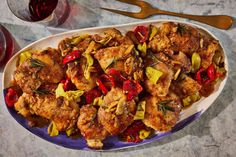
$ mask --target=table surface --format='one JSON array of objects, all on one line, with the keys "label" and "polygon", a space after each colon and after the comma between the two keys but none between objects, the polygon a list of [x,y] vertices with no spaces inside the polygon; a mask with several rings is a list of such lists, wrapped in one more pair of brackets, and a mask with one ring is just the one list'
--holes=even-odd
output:
[{"label": "table surface", "polygon": [[[1,90],[0,97],[0,157],[49,157],[54,156],[58,157],[71,156],[89,156],[93,157],[98,156],[110,157],[123,156],[133,156],[137,157],[148,156],[178,156],[182,157],[189,156],[210,156],[215,157],[232,156],[236,156],[236,81],[236,24],[229,30],[225,31],[214,28],[197,22],[191,21],[205,27],[211,31],[218,37],[226,51],[229,62],[229,78],[222,93],[207,111],[198,119],[180,131],[168,137],[162,139],[153,143],[133,148],[110,152],[90,152],[77,150],[73,150],[57,146],[35,136],[19,125],[10,115],[4,106],[3,94]],[[142,21],[114,14],[101,10],[100,7],[123,9],[130,11],[138,11],[137,7],[117,2],[113,0],[85,0],[69,0],[71,9],[70,14],[67,20],[64,24],[57,28],[47,27],[34,23],[28,23],[16,18],[10,11],[5,0],[1,0],[0,9],[0,23],[4,25],[13,35],[20,47],[23,47],[32,42],[49,35],[73,29],[126,23]],[[206,15],[221,14],[229,15],[236,18],[236,0],[185,0],[167,0],[157,1],[147,0],[156,7],[166,10],[183,13]],[[145,20],[162,19],[176,19],[184,21],[189,21],[189,20],[167,16],[156,15]],[[2,70],[0,70],[0,77],[2,80]],[[1,89],[3,84],[0,84]]]}]

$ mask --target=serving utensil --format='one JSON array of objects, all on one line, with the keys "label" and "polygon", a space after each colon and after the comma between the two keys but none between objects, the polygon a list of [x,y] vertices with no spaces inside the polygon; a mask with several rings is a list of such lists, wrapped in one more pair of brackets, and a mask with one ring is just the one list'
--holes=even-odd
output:
[{"label": "serving utensil", "polygon": [[143,19],[144,19],[153,15],[158,14],[163,15],[167,15],[181,17],[186,18],[204,23],[217,28],[226,30],[230,28],[232,26],[233,22],[233,18],[229,16],[225,15],[211,15],[207,16],[203,15],[194,15],[178,13],[161,10],[157,8],[155,8],[149,3],[144,1],[136,0],[115,0],[117,1],[130,4],[133,5],[135,5],[141,8],[140,12],[130,12],[112,9],[106,8],[100,8],[114,13],[120,14],[134,18]]}]

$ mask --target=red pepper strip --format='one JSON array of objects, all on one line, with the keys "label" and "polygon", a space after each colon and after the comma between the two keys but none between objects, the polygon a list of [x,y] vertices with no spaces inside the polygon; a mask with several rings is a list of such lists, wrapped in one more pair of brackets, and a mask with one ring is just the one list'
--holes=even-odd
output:
[{"label": "red pepper strip", "polygon": [[199,84],[202,84],[202,78],[201,73],[205,71],[206,70],[202,68],[198,70],[196,74],[195,79]]},{"label": "red pepper strip", "polygon": [[115,81],[113,77],[105,74],[104,74],[100,76],[97,80],[98,87],[102,90],[103,94],[107,94],[108,90],[109,87],[111,89],[112,88],[107,85],[108,87],[106,87],[105,82],[106,84],[111,83],[111,86],[114,87],[115,85]]},{"label": "red pepper strip", "polygon": [[212,63],[207,69],[207,74],[210,80],[214,80],[216,78],[215,69],[214,65]]},{"label": "red pepper strip", "polygon": [[76,89],[75,85],[71,82],[70,78],[67,77],[66,79],[61,81],[62,84],[63,82],[63,87],[64,91],[67,91]]},{"label": "red pepper strip", "polygon": [[[211,64],[206,70],[202,68],[196,73],[196,77],[194,78],[196,79],[198,83],[202,84],[207,85],[215,80],[219,75],[218,73],[217,75],[215,68],[213,64]],[[204,73],[208,74],[207,75],[207,78],[203,78],[202,75]]]},{"label": "red pepper strip", "polygon": [[125,80],[127,81],[124,81],[123,85],[123,89],[125,92],[126,94],[127,92],[127,100],[129,101],[133,99],[134,97],[138,96],[139,93],[143,90],[142,86],[138,83],[134,81],[130,80]]},{"label": "red pepper strip", "polygon": [[140,130],[141,130],[145,129],[146,131],[146,126],[140,121],[136,121],[128,127],[124,132],[123,134],[123,138],[128,142],[133,142],[137,143],[143,141],[139,138],[139,134]]},{"label": "red pepper strip", "polygon": [[107,88],[105,86],[100,79],[97,79],[97,83],[100,89],[103,93],[103,94],[107,94],[108,92]]},{"label": "red pepper strip", "polygon": [[112,68],[112,69],[109,70],[108,74],[114,78],[116,85],[122,85],[124,81],[128,80],[122,75],[121,74],[120,72]]},{"label": "red pepper strip", "polygon": [[145,43],[143,42],[147,41],[149,33],[148,30],[148,28],[144,26],[137,26],[134,31],[134,34],[137,39],[140,43]]},{"label": "red pepper strip", "polygon": [[89,104],[93,103],[94,99],[101,96],[101,92],[97,89],[93,89],[85,93],[86,103]]},{"label": "red pepper strip", "polygon": [[7,91],[7,95],[6,93],[5,99],[7,106],[11,108],[15,106],[13,105],[17,102],[18,98],[17,92],[13,89],[12,88],[8,88]]},{"label": "red pepper strip", "polygon": [[75,50],[73,51],[67,55],[65,57],[63,60],[63,64],[67,64],[67,63],[79,58],[80,58],[81,54],[80,54],[79,50]]}]

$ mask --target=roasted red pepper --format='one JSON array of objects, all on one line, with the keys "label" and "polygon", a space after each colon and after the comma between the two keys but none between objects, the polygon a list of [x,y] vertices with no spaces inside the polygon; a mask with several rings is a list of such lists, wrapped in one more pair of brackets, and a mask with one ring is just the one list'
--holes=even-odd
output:
[{"label": "roasted red pepper", "polygon": [[201,68],[197,73],[196,72],[195,78],[199,84],[206,85],[207,85],[215,80],[215,79],[219,77],[220,75],[216,73],[216,70],[214,65],[212,64],[206,69]]},{"label": "roasted red pepper", "polygon": [[[200,84],[204,83],[203,82],[203,75],[202,75],[205,71],[206,70],[202,68],[198,70],[195,76],[195,80]],[[204,76],[204,78],[205,78],[205,77]]]},{"label": "roasted red pepper", "polygon": [[136,121],[128,127],[124,132],[122,135],[122,137],[125,141],[129,142],[133,142],[137,143],[142,141],[139,136],[139,132],[142,130],[146,130],[147,128],[143,123],[142,121]]},{"label": "roasted red pepper", "polygon": [[116,85],[121,85],[122,86],[124,81],[127,80],[120,72],[112,68],[112,69],[109,70],[108,74],[113,77],[115,81],[115,85],[118,86]]},{"label": "roasted red pepper", "polygon": [[67,91],[76,89],[75,85],[71,82],[71,79],[67,77],[66,79],[61,81],[62,84],[63,82],[63,87],[64,91]]},{"label": "roasted red pepper", "polygon": [[115,81],[113,77],[105,74],[101,75],[97,80],[97,82],[98,86],[103,93],[103,94],[107,94],[110,89],[115,86]]},{"label": "roasted red pepper", "polygon": [[5,99],[7,106],[11,108],[15,106],[13,105],[17,102],[18,98],[17,92],[12,88],[8,88],[7,91],[7,95],[6,93]]},{"label": "roasted red pepper", "polygon": [[101,96],[101,92],[97,89],[93,89],[85,93],[86,103],[89,104],[93,103],[94,99]]},{"label": "roasted red pepper", "polygon": [[80,58],[81,54],[79,50],[75,50],[71,52],[65,56],[63,60],[63,64],[66,64],[76,59]]},{"label": "roasted red pepper", "polygon": [[143,43],[147,41],[149,34],[148,28],[144,26],[137,26],[134,31],[134,34],[137,39],[140,43]]},{"label": "roasted red pepper", "polygon": [[127,96],[127,100],[129,101],[136,97],[143,89],[141,85],[137,82],[131,80],[127,80],[125,81],[124,81],[123,85],[123,89],[125,92]]}]

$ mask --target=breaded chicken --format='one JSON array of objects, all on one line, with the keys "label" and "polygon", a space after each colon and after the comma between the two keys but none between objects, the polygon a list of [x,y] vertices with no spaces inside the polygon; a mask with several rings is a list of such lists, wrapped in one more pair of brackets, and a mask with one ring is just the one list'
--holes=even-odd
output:
[{"label": "breaded chicken", "polygon": [[135,56],[132,56],[126,59],[124,63],[124,72],[127,74],[129,79],[133,79],[137,81],[139,81],[143,80],[143,61],[140,57],[133,55]]},{"label": "breaded chicken", "polygon": [[15,110],[20,114],[25,117],[27,117],[31,115],[37,115],[50,120],[54,122],[58,131],[63,131],[67,130],[71,128],[76,124],[79,114],[79,107],[77,103],[78,102],[70,101],[70,102],[64,98],[62,97],[56,98],[55,95],[51,94],[31,95],[24,93],[23,94],[16,103],[15,106]]},{"label": "breaded chicken", "polygon": [[170,85],[173,78],[173,73],[172,69],[165,64],[165,63],[160,62],[153,66],[154,69],[161,71],[163,73],[161,77],[159,79],[156,84],[153,83],[149,80],[147,78],[144,82],[146,90],[152,95],[155,96],[166,96],[168,94]]},{"label": "breaded chicken", "polygon": [[199,49],[199,54],[201,58],[201,66],[206,69],[206,68],[212,64],[212,61],[213,57],[217,51],[221,52],[221,49],[219,43],[215,41],[211,41],[207,46],[207,47],[200,50]]},{"label": "breaded chicken", "polygon": [[133,45],[133,41],[127,36],[123,36],[120,31],[114,28],[110,28],[112,29],[108,29],[104,32],[105,36],[111,36],[112,38],[112,40],[107,44],[109,47],[123,45]]},{"label": "breaded chicken", "polygon": [[165,50],[167,51],[156,53],[155,56],[156,58],[161,61],[175,69],[176,69],[180,68],[181,69],[185,72],[189,72],[191,69],[191,62],[189,58],[187,57],[185,53],[181,52],[181,51],[176,54],[171,50]]},{"label": "breaded chicken", "polygon": [[61,63],[62,58],[57,50],[50,48],[48,49],[37,53],[33,53],[31,58],[27,60],[19,66],[16,70],[14,74],[14,78],[18,86],[19,85],[23,91],[29,94],[36,90],[43,84],[47,84],[56,83],[60,82],[63,77],[64,73]]},{"label": "breaded chicken", "polygon": [[155,130],[160,131],[162,132],[171,130],[171,129],[176,123],[179,119],[179,115],[181,110],[181,106],[179,98],[173,93],[170,93],[170,94],[164,97],[161,97],[149,96],[145,98],[146,103],[145,116],[143,120],[144,124],[149,127],[153,128]]},{"label": "breaded chicken", "polygon": [[120,31],[114,28],[112,28],[105,30],[102,35],[97,34],[93,35],[92,38],[95,42],[99,43],[103,43],[103,47],[111,47],[123,45],[133,45],[133,41],[127,36],[123,36]]},{"label": "breaded chicken", "polygon": [[97,110],[94,106],[90,105],[84,105],[80,110],[80,115],[78,120],[77,125],[81,132],[81,133],[85,138],[89,147],[94,148],[102,148],[103,146],[102,140],[104,140],[108,135],[108,133],[104,128],[98,121],[97,114]]},{"label": "breaded chicken", "polygon": [[94,56],[98,61],[101,67],[104,71],[114,62],[118,60],[123,60],[131,56],[132,50],[134,46],[135,45],[120,45],[122,46],[110,47],[98,50],[95,54]]},{"label": "breaded chicken", "polygon": [[106,96],[104,98],[103,105],[99,108],[98,113],[98,119],[99,121],[111,135],[116,135],[123,132],[133,121],[133,118],[136,111],[136,105],[134,101],[134,100],[126,102],[126,97],[121,88],[112,88],[110,92],[108,92]]},{"label": "breaded chicken", "polygon": [[152,49],[155,52],[163,51],[166,49],[170,49],[177,52],[181,51],[182,52],[190,55],[198,50],[200,43],[200,35],[196,29],[182,24],[177,24],[170,22],[166,23],[164,23],[159,29],[159,33],[150,41],[148,47]]},{"label": "breaded chicken", "polygon": [[96,83],[97,73],[91,73],[91,78],[88,80],[85,78],[84,73],[85,68],[86,64],[86,60],[85,58],[81,58],[78,62],[79,63],[70,63],[68,64],[68,68],[66,72],[67,76],[71,79],[72,83],[77,87],[77,89],[81,90],[88,91],[92,89],[96,86]]},{"label": "breaded chicken", "polygon": [[177,94],[183,98],[188,96],[193,95],[199,92],[201,88],[201,85],[196,81],[190,77],[186,75],[184,75],[180,77],[182,78],[177,81],[174,81],[172,86],[172,90],[174,90]]}]

